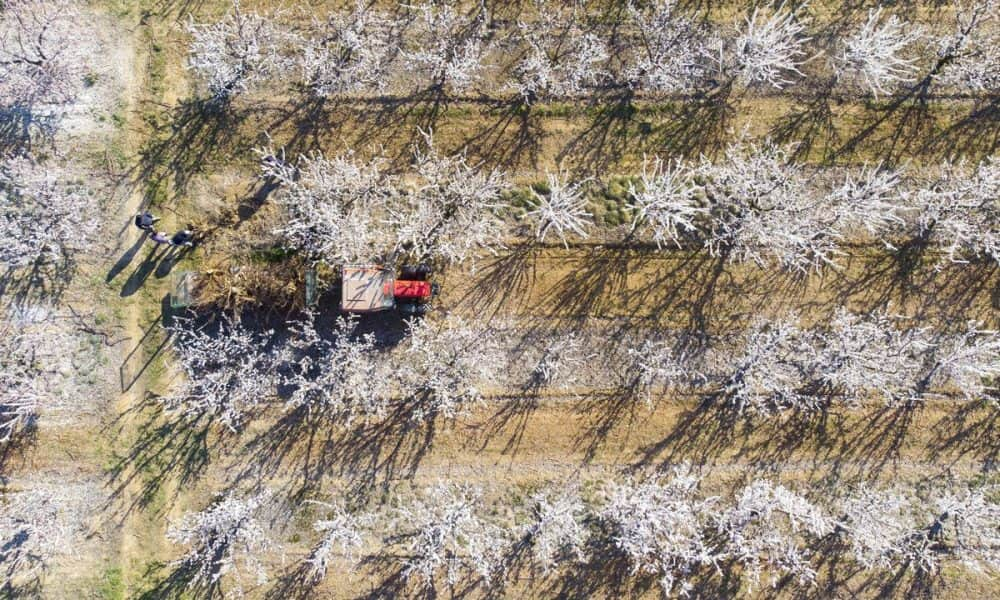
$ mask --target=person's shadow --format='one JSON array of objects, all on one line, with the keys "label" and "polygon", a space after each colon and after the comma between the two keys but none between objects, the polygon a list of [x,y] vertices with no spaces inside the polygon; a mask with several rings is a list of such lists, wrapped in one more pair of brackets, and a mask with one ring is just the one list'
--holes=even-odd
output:
[{"label": "person's shadow", "polygon": [[164,249],[168,252],[170,247],[164,244],[154,246],[142,262],[129,277],[124,284],[120,293],[121,298],[130,296],[136,292],[154,270],[159,260],[165,256]]},{"label": "person's shadow", "polygon": [[175,246],[170,246],[168,251],[162,256],[158,266],[155,271],[154,276],[157,278],[163,278],[170,274],[172,268],[185,257],[192,247],[186,246],[179,247]]},{"label": "person's shadow", "polygon": [[145,242],[149,235],[149,231],[143,231],[134,243],[117,261],[108,272],[106,276],[106,282],[109,283],[129,265]]}]

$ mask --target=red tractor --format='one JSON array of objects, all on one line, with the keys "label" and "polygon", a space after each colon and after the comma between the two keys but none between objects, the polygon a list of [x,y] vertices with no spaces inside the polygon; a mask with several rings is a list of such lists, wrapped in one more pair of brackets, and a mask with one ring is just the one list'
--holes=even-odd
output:
[{"label": "red tractor", "polygon": [[438,285],[429,281],[432,270],[426,265],[406,266],[401,269],[400,277],[396,278],[394,270],[381,265],[344,265],[341,271],[341,310],[352,313],[370,313],[396,309],[403,315],[423,315],[430,309],[430,301],[438,294]]}]

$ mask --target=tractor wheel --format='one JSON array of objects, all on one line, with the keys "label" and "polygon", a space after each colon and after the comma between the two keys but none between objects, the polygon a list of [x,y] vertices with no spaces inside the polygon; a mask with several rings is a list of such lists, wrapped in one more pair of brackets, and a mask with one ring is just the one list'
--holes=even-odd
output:
[{"label": "tractor wheel", "polygon": [[405,280],[426,280],[432,272],[432,270],[430,266],[426,264],[421,264],[419,265],[407,265],[402,267],[401,272],[401,278]]},{"label": "tractor wheel", "polygon": [[423,316],[428,312],[430,305],[426,303],[403,303],[397,305],[399,313],[406,316]]}]

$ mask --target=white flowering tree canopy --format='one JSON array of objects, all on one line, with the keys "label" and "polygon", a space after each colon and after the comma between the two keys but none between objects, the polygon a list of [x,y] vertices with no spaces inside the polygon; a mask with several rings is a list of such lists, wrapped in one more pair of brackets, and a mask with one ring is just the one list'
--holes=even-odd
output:
[{"label": "white flowering tree canopy", "polygon": [[541,353],[537,362],[532,370],[531,377],[532,382],[540,387],[565,391],[571,390],[585,380],[585,374],[588,369],[588,362],[594,358],[594,354],[590,353],[584,339],[577,332],[561,335],[547,340],[541,349]]},{"label": "white flowering tree canopy", "polygon": [[83,58],[79,53],[79,44],[73,43],[81,36],[79,6],[72,0],[5,0],[0,11],[0,117],[7,111],[20,109],[30,111],[65,103],[74,99],[82,84],[83,72]]},{"label": "white flowering tree canopy", "polygon": [[547,235],[551,232],[558,236],[567,248],[569,237],[588,238],[588,227],[592,224],[593,215],[587,211],[587,199],[585,195],[586,180],[574,182],[569,181],[566,173],[547,173],[547,193],[539,193],[535,188],[531,188],[532,197],[530,207],[523,217],[535,223],[535,237],[540,242],[544,242]]},{"label": "white flowering tree canopy", "polygon": [[867,20],[858,30],[844,40],[842,49],[836,60],[835,67],[841,75],[860,84],[875,96],[890,93],[898,86],[912,81],[916,70],[915,58],[907,55],[908,50],[923,36],[919,28],[907,25],[895,14],[882,19],[883,8],[870,10]]},{"label": "white flowering tree canopy", "polygon": [[186,28],[191,37],[188,58],[188,67],[206,86],[212,100],[224,102],[251,89],[256,85],[267,81],[269,76],[284,65],[281,51],[288,38],[287,32],[277,25],[273,16],[242,10],[238,0],[234,0],[232,8],[222,20],[212,23],[196,23],[192,18]]},{"label": "white flowering tree canopy", "polygon": [[644,573],[658,578],[664,594],[685,593],[690,589],[689,577],[699,568],[713,565],[724,556],[712,541],[709,529],[716,515],[716,498],[701,498],[698,491],[700,479],[690,473],[689,469],[684,466],[676,468],[672,476],[640,482],[628,481],[610,486],[608,499],[599,516],[612,528],[612,540],[615,546],[628,559],[634,573]]},{"label": "white flowering tree canopy", "polygon": [[481,80],[486,69],[486,60],[489,49],[487,25],[488,18],[484,9],[472,17],[463,16],[453,4],[435,4],[426,3],[409,5],[415,16],[408,30],[408,42],[402,53],[403,61],[406,71],[428,83],[428,87],[437,87],[459,93],[468,92]]},{"label": "white flowering tree canopy", "polygon": [[41,263],[65,261],[91,242],[97,228],[99,209],[96,201],[84,185],[76,180],[75,176],[63,168],[38,163],[23,157],[0,159],[0,237],[5,241],[0,250],[0,263],[8,268],[18,268]]},{"label": "white flowering tree canopy", "polygon": [[790,575],[805,584],[814,582],[817,574],[810,561],[811,556],[810,547],[820,539],[834,530],[834,522],[819,508],[804,497],[785,487],[766,480],[757,480],[742,489],[734,504],[722,512],[718,527],[726,539],[727,555],[738,561],[743,567],[750,580],[751,589],[759,585],[762,573],[770,572],[773,586],[781,576]]},{"label": "white flowering tree canopy", "polygon": [[865,568],[889,569],[910,562],[919,569],[932,570],[938,559],[927,536],[927,531],[917,519],[917,508],[909,497],[897,490],[875,490],[863,485],[842,501],[840,505],[841,520],[839,524],[848,539],[854,559]]},{"label": "white flowering tree canopy", "polygon": [[704,381],[704,376],[698,371],[695,360],[682,351],[676,351],[669,342],[646,339],[641,344],[628,350],[628,362],[624,374],[626,387],[634,388],[647,405],[651,405],[654,397],[672,391],[689,387]]},{"label": "white flowering tree canopy", "polygon": [[686,15],[678,8],[676,0],[656,0],[644,8],[630,3],[628,8],[631,19],[639,31],[640,39],[633,61],[626,67],[624,76],[631,85],[642,90],[664,93],[678,93],[692,91],[702,86],[709,75],[709,48],[708,33],[705,27]]},{"label": "white flowering tree canopy", "polygon": [[57,558],[67,556],[81,549],[92,512],[101,500],[99,492],[89,484],[70,481],[29,481],[18,481],[18,487],[12,487],[0,494],[0,577],[0,587],[16,596],[17,586],[37,577]]},{"label": "white flowering tree canopy", "polygon": [[459,317],[450,315],[447,319],[411,321],[409,325],[409,335],[398,350],[398,372],[399,384],[407,402],[412,403],[412,414],[415,419],[427,419],[439,415],[451,417],[464,413],[473,405],[481,401],[488,389],[497,387],[507,362],[497,329],[482,324],[468,323]]},{"label": "white flowering tree canopy", "polygon": [[902,319],[883,312],[875,312],[863,316],[841,309],[835,315],[828,328],[815,332],[812,345],[815,350],[809,359],[815,363],[812,369],[821,382],[829,386],[849,403],[859,402],[870,396],[878,397],[890,405],[915,399],[924,373],[923,365],[925,357],[932,346],[930,332],[925,328],[911,327]]},{"label": "white flowering tree canopy", "polygon": [[970,400],[979,400],[990,397],[996,402],[997,383],[1000,376],[1000,333],[994,330],[983,329],[981,323],[969,322],[964,332],[947,337],[938,344],[934,354],[936,362],[931,375],[932,382],[944,386],[949,386]]},{"label": "white flowering tree canopy", "polygon": [[577,9],[552,10],[546,6],[540,6],[537,18],[528,23],[518,23],[518,34],[525,52],[513,68],[513,79],[509,84],[527,103],[537,98],[554,98],[575,96],[584,92],[587,86],[597,85],[607,76],[606,67],[610,53],[604,40],[595,33],[587,31],[581,22],[582,17]]},{"label": "white flowering tree canopy", "polygon": [[732,63],[731,68],[735,73],[737,81],[746,86],[765,86],[780,89],[792,82],[791,76],[802,76],[799,68],[808,57],[805,47],[810,38],[805,36],[806,21],[800,13],[806,10],[808,4],[804,3],[792,10],[783,5],[769,14],[763,13],[757,8],[747,17],[734,42],[732,54],[728,58]]},{"label": "white flowering tree canopy", "polygon": [[180,318],[168,330],[174,337],[175,349],[185,380],[160,400],[167,408],[194,417],[205,414],[235,432],[259,405],[275,396],[277,379],[275,372],[276,358],[271,339],[274,331],[254,332],[235,319],[224,314],[215,324],[201,324],[192,319]]},{"label": "white flowering tree canopy", "polygon": [[941,62],[941,68],[937,75],[938,80],[947,85],[978,93],[996,93],[1000,88],[1000,34],[997,30],[996,20],[1000,6],[996,0],[973,0],[957,7],[955,28],[953,34],[938,39],[938,57]]},{"label": "white flowering tree canopy", "polygon": [[322,502],[312,502],[327,513],[325,517],[314,521],[313,529],[321,536],[319,541],[313,548],[305,560],[310,581],[317,582],[325,578],[331,562],[337,558],[352,566],[357,564],[365,543],[365,533],[372,526],[373,514],[354,514],[345,510],[341,505]]},{"label": "white flowering tree canopy", "polygon": [[294,335],[283,350],[282,361],[285,365],[283,384],[291,388],[285,400],[286,408],[293,409],[304,406],[321,414],[330,414],[348,427],[356,418],[375,418],[383,416],[394,392],[389,366],[383,360],[373,334],[357,334],[355,318],[338,317],[329,329],[321,333],[313,314],[309,312],[304,319],[292,326]]},{"label": "white flowering tree canopy", "polygon": [[810,381],[808,367],[801,358],[807,354],[809,346],[805,333],[796,324],[793,316],[771,322],[757,318],[745,334],[742,350],[733,355],[723,386],[725,398],[738,411],[766,412],[786,408],[806,409],[815,407],[818,399],[805,390]]},{"label": "white flowering tree canopy", "polygon": [[299,48],[295,56],[300,70],[303,84],[316,96],[329,97],[355,93],[381,93],[387,88],[390,78],[390,69],[398,55],[402,23],[391,15],[371,7],[363,0],[357,0],[352,11],[334,11],[323,21],[314,20],[313,24],[297,43]]},{"label": "white flowering tree canopy", "polygon": [[644,161],[642,174],[638,185],[630,180],[628,190],[630,201],[629,207],[634,211],[633,230],[648,230],[659,248],[668,243],[681,247],[682,238],[705,229],[709,210],[704,201],[704,190],[691,168],[680,160],[672,164],[655,158],[651,161]]},{"label": "white flowering tree canopy", "polygon": [[423,146],[415,148],[416,187],[391,209],[390,223],[396,236],[397,251],[406,253],[418,260],[436,258],[448,263],[460,263],[473,257],[475,253],[485,249],[493,251],[503,246],[506,227],[498,213],[506,207],[500,196],[506,186],[504,173],[496,169],[489,170],[479,166],[470,165],[463,154],[443,155],[434,146],[432,132],[425,132]]},{"label": "white flowering tree canopy", "polygon": [[970,169],[964,164],[945,163],[941,168],[942,176],[930,186],[921,187],[913,195],[913,201],[919,211],[917,220],[920,231],[942,248],[949,259],[955,262],[965,262],[973,258],[982,258],[995,262],[1000,262],[1000,205],[1000,161],[990,158]]},{"label": "white flowering tree canopy", "polygon": [[404,576],[432,589],[441,577],[449,585],[454,585],[467,576],[478,577],[488,584],[504,572],[503,553],[509,542],[506,532],[500,527],[483,518],[482,491],[477,488],[441,482],[426,488],[421,496],[406,502],[398,509],[393,528],[398,537]]},{"label": "white flowering tree canopy", "polygon": [[390,255],[396,244],[387,224],[388,206],[397,192],[397,183],[387,172],[387,160],[377,156],[365,161],[351,152],[330,158],[318,153],[300,157],[294,163],[285,160],[283,155],[269,148],[257,150],[262,159],[262,175],[279,183],[281,187],[277,194],[278,203],[283,207],[287,218],[274,231],[288,246],[302,251],[314,258],[322,258],[332,263],[379,262]]},{"label": "white flowering tree canopy", "polygon": [[227,575],[230,585],[226,595],[233,597],[242,596],[244,583],[249,580],[257,584],[265,583],[268,578],[262,554],[279,548],[273,539],[268,520],[277,505],[272,493],[265,491],[251,495],[227,494],[202,511],[188,513],[170,526],[167,532],[167,540],[186,547],[185,553],[174,561],[174,565],[186,571],[189,588],[197,590],[211,590],[219,587],[223,577]]},{"label": "white flowering tree canopy", "polygon": [[532,495],[529,504],[531,512],[530,520],[523,528],[524,535],[530,542],[535,563],[547,572],[564,560],[582,561],[584,557],[583,550],[589,535],[583,521],[586,514],[586,509],[580,495],[579,487],[574,484],[564,484],[539,491]]},{"label": "white flowering tree canopy", "polygon": [[705,182],[706,194],[713,206],[712,228],[706,243],[713,255],[728,254],[730,260],[752,261],[762,266],[775,262],[785,268],[805,273],[835,263],[840,233],[835,229],[833,216],[823,209],[821,200],[810,194],[802,168],[789,162],[786,149],[768,142],[762,145],[740,142],[727,147],[724,161],[714,163],[703,159],[699,171]]},{"label": "white flowering tree canopy", "polygon": [[42,412],[56,411],[66,408],[74,394],[74,373],[77,366],[75,359],[80,351],[80,341],[53,309],[47,306],[9,307],[0,312],[0,446],[10,441],[33,425]]},{"label": "white flowering tree canopy", "polygon": [[907,204],[901,185],[901,171],[894,169],[888,169],[879,164],[873,166],[865,165],[858,173],[846,172],[841,183],[833,188],[827,197],[827,203],[833,208],[835,216],[835,229],[845,236],[856,235],[862,232],[871,239],[880,240],[886,247],[893,248],[892,239],[903,230],[907,223],[906,217],[912,215],[912,207]]}]

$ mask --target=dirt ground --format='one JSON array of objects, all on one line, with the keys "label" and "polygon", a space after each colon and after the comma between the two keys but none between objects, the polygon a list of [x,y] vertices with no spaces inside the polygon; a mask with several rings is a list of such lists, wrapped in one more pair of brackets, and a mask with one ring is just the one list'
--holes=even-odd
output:
[{"label": "dirt ground", "polygon": [[[254,176],[253,148],[271,138],[294,151],[381,148],[404,165],[418,128],[432,125],[445,149],[466,148],[474,159],[505,166],[519,182],[536,181],[559,161],[589,175],[634,173],[645,154],[688,155],[716,152],[737,132],[805,141],[800,159],[818,167],[888,160],[919,167],[959,153],[973,160],[997,153],[1000,119],[977,99],[940,99],[926,106],[842,101],[824,126],[796,94],[741,99],[721,115],[700,101],[639,102],[637,112],[623,113],[602,101],[545,105],[524,115],[472,100],[447,104],[349,102],[312,110],[280,95],[246,99],[225,115],[200,115],[192,107],[182,25],[189,15],[221,15],[222,2],[108,0],[93,4],[96,86],[87,93],[64,133],[106,191],[108,246],[84,258],[65,298],[99,312],[117,345],[101,346],[94,406],[72,423],[42,424],[33,445],[5,466],[5,475],[79,481],[101,490],[87,539],[44,574],[41,598],[185,598],[187,591],[170,588],[168,563],[180,553],[163,535],[171,522],[232,486],[260,483],[296,498],[348,497],[377,502],[440,479],[476,483],[496,506],[527,494],[542,482],[577,477],[589,491],[615,475],[657,472],[686,461],[696,466],[710,492],[731,491],[755,478],[766,477],[819,495],[863,481],[918,487],[974,480],[997,481],[1000,413],[992,406],[937,399],[912,410],[874,405],[768,419],[735,418],[687,397],[663,397],[647,408],[593,390],[571,397],[526,398],[509,389],[454,422],[414,428],[375,426],[345,430],[322,423],[262,417],[237,436],[163,413],[153,396],[174,384],[169,340],[161,326],[173,317],[168,295],[178,274],[217,259],[234,237],[260,231],[271,209]],[[708,254],[591,244],[523,249],[512,243],[510,250],[443,273],[440,310],[474,318],[505,320],[523,331],[574,328],[600,335],[611,346],[638,330],[704,331],[715,336],[742,329],[754,317],[798,313],[806,323],[824,321],[841,305],[859,311],[890,308],[946,331],[974,319],[998,328],[999,277],[995,264],[944,265],[931,255],[910,264],[872,247],[854,247],[837,268],[804,277],[712,258]],[[758,589],[752,596],[831,598],[911,597],[926,584],[908,573],[880,579],[824,565],[818,587],[807,591]],[[128,222],[145,205],[163,215],[165,229],[193,224],[217,230],[204,250],[175,261],[158,261]],[[627,578],[576,591],[557,575],[546,578],[515,572],[508,597],[657,597],[656,584]],[[936,576],[927,595],[945,599],[998,597],[998,579],[949,566]],[[356,598],[375,593],[382,574],[365,565],[356,571],[335,568],[313,598]],[[270,557],[277,581],[305,555],[315,537],[306,518],[296,518],[284,528],[285,555]],[[267,585],[250,590],[250,597],[273,598],[281,586]],[[725,3],[715,13],[722,18],[741,3]]]}]

